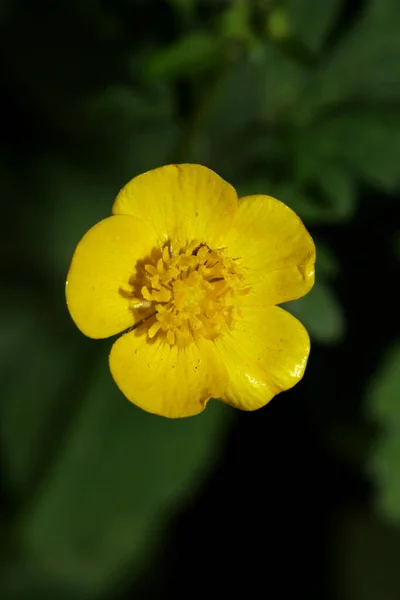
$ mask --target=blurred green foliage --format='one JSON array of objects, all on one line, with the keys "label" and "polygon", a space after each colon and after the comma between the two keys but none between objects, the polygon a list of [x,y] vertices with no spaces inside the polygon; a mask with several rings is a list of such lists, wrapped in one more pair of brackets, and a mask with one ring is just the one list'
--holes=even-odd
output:
[{"label": "blurred green foliage", "polygon": [[[291,205],[317,237],[317,285],[307,297],[287,306],[307,325],[313,341],[326,346],[338,344],[346,334],[346,312],[334,286],[343,266],[324,237],[326,231],[355,221],[366,188],[392,196],[400,188],[400,3],[396,0],[365,0],[353,16],[342,0],[238,0],[214,2],[191,0],[108,2],[98,0],[46,3],[34,8],[20,0],[3,4],[0,15],[7,111],[13,124],[4,134],[0,173],[1,194],[13,208],[4,221],[6,230],[1,243],[6,285],[1,289],[1,432],[4,455],[5,486],[16,508],[12,522],[1,523],[7,550],[1,574],[6,599],[102,598],[128,573],[135,578],[156,546],[169,515],[199,489],[223,442],[233,411],[214,402],[201,417],[180,422],[163,421],[131,406],[117,391],[108,373],[106,355],[111,344],[83,339],[69,320],[64,301],[63,282],[77,241],[94,223],[109,215],[116,192],[134,175],[169,162],[196,162],[208,165],[233,184],[241,194],[268,193]],[[385,529],[378,518],[400,521],[400,353],[398,344],[389,350],[367,388],[365,420],[379,427],[371,449],[367,438],[361,468],[374,480],[377,512],[371,526],[365,517],[350,521],[356,554],[362,563],[364,554],[374,551],[369,528]],[[352,571],[346,599],[390,599],[398,596],[380,595],[380,583],[356,590]],[[357,444],[358,432],[350,429],[350,446]],[[391,543],[399,553],[396,533],[390,532]],[[393,246],[400,257],[398,238]]]},{"label": "blurred green foliage", "polygon": [[384,433],[377,439],[370,456],[369,469],[378,486],[380,492],[377,499],[379,508],[383,514],[400,523],[400,427],[400,347],[398,343],[388,349],[378,370],[374,374],[370,383],[367,398],[368,416],[382,425]]}]

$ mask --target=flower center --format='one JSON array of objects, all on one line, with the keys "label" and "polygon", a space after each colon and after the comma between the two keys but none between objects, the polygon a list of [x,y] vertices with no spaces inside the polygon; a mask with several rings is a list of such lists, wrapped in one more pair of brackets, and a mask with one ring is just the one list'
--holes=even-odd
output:
[{"label": "flower center", "polygon": [[150,316],[142,320],[148,324],[147,334],[150,339],[161,335],[168,344],[184,346],[200,337],[213,340],[221,333],[230,329],[238,311],[238,299],[249,291],[245,286],[243,277],[234,259],[225,256],[223,249],[213,250],[203,243],[193,242],[176,254],[172,252],[171,245],[167,245],[161,250],[153,251],[152,256],[139,263],[133,284],[135,291],[133,308],[150,312]]}]

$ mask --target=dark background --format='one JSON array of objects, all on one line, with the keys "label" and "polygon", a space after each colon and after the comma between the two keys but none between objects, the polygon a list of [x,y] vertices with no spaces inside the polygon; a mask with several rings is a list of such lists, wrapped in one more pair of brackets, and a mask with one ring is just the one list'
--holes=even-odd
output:
[{"label": "dark background", "polygon": [[[207,0],[93,0],[58,2],[10,0],[0,4],[1,83],[2,87],[0,183],[2,204],[0,317],[1,451],[0,597],[8,600],[129,599],[229,596],[347,600],[394,600],[400,598],[400,346],[399,342],[400,172],[400,3],[396,0],[368,0],[349,3],[339,0]],[[172,162],[197,162],[211,167],[235,186],[240,194],[265,193],[278,197],[298,211],[317,242],[317,282],[310,295],[288,307],[305,323],[312,337],[312,352],[303,382],[254,413],[240,413],[214,402],[201,416],[172,422],[144,413],[122,398],[108,373],[107,356],[112,340],[86,340],[71,322],[64,300],[64,281],[76,243],[91,226],[108,215],[118,190],[136,174]]]}]

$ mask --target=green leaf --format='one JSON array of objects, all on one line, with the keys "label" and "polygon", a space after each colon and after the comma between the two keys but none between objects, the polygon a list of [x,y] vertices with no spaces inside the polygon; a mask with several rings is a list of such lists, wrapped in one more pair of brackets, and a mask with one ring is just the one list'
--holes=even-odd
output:
[{"label": "green leaf", "polygon": [[288,21],[293,36],[307,46],[309,50],[316,52],[321,48],[330,30],[335,24],[335,20],[341,7],[342,0],[326,0],[314,2],[316,0],[281,0],[280,5],[287,14]]},{"label": "green leaf", "polygon": [[261,113],[264,69],[262,65],[256,61],[240,58],[227,64],[208,89],[204,90],[203,96],[200,100],[194,116],[192,129],[190,133],[190,142],[186,160],[203,164],[211,164],[218,170],[222,172],[226,164],[228,170],[232,163],[232,153],[227,151],[232,145],[240,143],[237,139],[250,124],[255,122]]},{"label": "green leaf", "polygon": [[[321,343],[328,344],[334,344],[339,342],[343,335],[345,327],[344,316],[341,307],[330,286],[324,282],[317,280],[312,290],[304,297],[292,302],[287,303],[283,306],[297,317],[305,326],[310,334],[311,338]],[[317,279],[318,277],[318,263],[317,265]]]},{"label": "green leaf", "polygon": [[59,328],[62,334],[51,331],[51,323],[39,309],[38,301],[27,292],[17,293],[8,288],[0,298],[1,328],[2,332],[0,348],[0,376],[2,383],[2,400],[0,408],[0,432],[7,462],[5,466],[7,486],[16,499],[26,498],[36,484],[35,476],[52,458],[50,453],[58,438],[63,434],[64,428],[62,417],[67,421],[74,409],[74,403],[69,397],[76,389],[74,385],[78,366],[86,352],[86,345],[79,345],[79,334],[69,336]]},{"label": "green leaf", "polygon": [[274,41],[280,41],[288,39],[292,34],[292,25],[290,21],[288,16],[287,11],[278,5],[268,12],[266,20],[265,28],[269,38]]},{"label": "green leaf", "polygon": [[[392,191],[400,182],[400,171],[398,165],[398,157],[400,153],[400,112],[359,110],[355,113],[342,114],[322,123],[314,131],[310,131],[308,137],[309,153],[318,156],[321,160],[334,162],[345,171],[350,168],[360,179]],[[321,177],[325,172],[321,170]]]},{"label": "green leaf", "polygon": [[367,406],[368,416],[374,420],[381,428],[381,433],[371,451],[367,468],[377,485],[376,494],[376,507],[384,517],[396,521],[400,524],[400,405],[400,345],[398,343],[389,349],[382,363],[370,382],[367,393]]},{"label": "green leaf", "polygon": [[195,493],[217,454],[227,416],[232,414],[230,408],[213,400],[204,413],[194,418],[175,420],[164,419],[144,412],[130,404],[117,389],[108,370],[107,357],[103,356],[96,377],[90,382],[86,398],[80,413],[72,426],[62,452],[32,505],[28,508],[20,525],[20,538],[24,547],[40,565],[46,566],[55,576],[88,591],[105,590],[111,587],[122,571],[129,568],[130,578],[134,577],[147,553],[155,547],[159,539],[161,525],[168,514]]},{"label": "green leaf", "polygon": [[279,185],[275,187],[275,191],[272,195],[285,203],[297,213],[306,224],[314,224],[323,223],[329,220],[330,211],[325,207],[319,205],[312,199],[306,195],[303,191],[296,189],[291,185],[287,184],[288,185]]},{"label": "green leaf", "polygon": [[296,122],[299,109],[299,103],[303,95],[303,90],[307,80],[308,74],[307,69],[300,64],[289,58],[275,45],[271,43],[264,44],[262,53],[259,57],[260,69],[262,68],[261,77],[264,84],[263,91],[263,118],[268,121],[283,117]]},{"label": "green leaf", "polygon": [[[301,187],[297,188],[290,184],[276,184],[271,186],[268,193],[274,196],[292,208],[302,219],[307,225],[316,224],[326,224],[340,222],[346,219],[352,213],[353,209],[352,204],[354,200],[350,192],[353,191],[350,180],[348,181],[343,173],[343,180],[336,181],[336,195],[334,186],[329,187],[327,182],[325,188],[317,192],[319,194],[313,193],[313,189],[305,191]],[[319,187],[322,188],[323,181],[319,181]],[[326,194],[320,198],[321,192]]]},{"label": "green leaf", "polygon": [[180,129],[177,123],[170,119],[157,126],[142,127],[140,130],[133,130],[128,138],[120,153],[114,156],[119,162],[114,170],[115,174],[120,178],[119,182],[119,186],[124,185],[133,177],[144,172],[169,163],[176,161],[176,149],[180,134]]},{"label": "green leaf", "polygon": [[[400,3],[396,0],[368,0],[362,17],[358,19],[354,27],[343,39],[327,64],[323,65],[318,80],[319,90],[315,97],[319,105],[355,100],[359,100],[363,102],[378,100],[394,100],[400,97],[400,38],[398,30],[398,24],[400,20]],[[316,7],[324,3],[314,3]],[[311,16],[315,11],[310,11]]]},{"label": "green leaf", "polygon": [[38,261],[47,267],[50,274],[56,278],[58,285],[63,285],[75,247],[85,233],[99,221],[111,215],[113,202],[120,189],[131,179],[141,173],[166,163],[177,141],[177,130],[173,122],[149,129],[144,127],[136,133],[132,132],[105,158],[94,156],[79,159],[61,155],[41,156],[33,163],[31,189],[43,208],[43,214],[34,215],[37,219],[33,232],[32,242],[38,253]]},{"label": "green leaf", "polygon": [[[252,157],[258,154],[256,161],[267,160],[263,145],[270,147],[270,137],[274,138],[275,147],[271,149],[277,153],[282,151],[282,140],[272,132],[269,125],[280,119],[297,121],[298,100],[301,96],[306,76],[304,69],[284,56],[281,51],[272,44],[264,44],[256,54],[249,56],[242,56],[229,61],[210,85],[203,93],[193,118],[193,127],[190,133],[190,153],[187,158],[192,162],[197,161],[204,164],[209,164],[226,175],[237,175],[236,165],[247,161],[252,164]],[[232,156],[231,147],[236,149]]]},{"label": "green leaf", "polygon": [[369,383],[367,395],[368,414],[378,421],[382,421],[384,424],[392,422],[393,419],[397,421],[400,427],[400,405],[399,401],[400,397],[400,344],[396,344],[388,350],[380,366]]},{"label": "green leaf", "polygon": [[318,273],[322,274],[326,278],[332,279],[336,278],[340,270],[340,266],[338,260],[333,251],[329,246],[320,240],[314,239],[316,246],[317,263]]},{"label": "green leaf", "polygon": [[5,599],[10,600],[93,600],[93,596],[81,593],[81,591],[67,582],[62,582],[55,580],[49,573],[27,565],[22,561],[19,563],[9,563],[3,564],[0,570],[0,574],[2,585],[2,594]]},{"label": "green leaf", "polygon": [[147,90],[140,93],[136,89],[123,85],[114,84],[107,87],[100,92],[89,94],[80,105],[80,115],[83,122],[82,126],[93,138],[108,139],[121,133],[126,137],[127,133],[135,128],[143,130],[143,125],[162,125],[164,120],[172,118],[174,109],[174,101],[171,89],[167,84],[152,86]]},{"label": "green leaf", "polygon": [[332,597],[349,600],[397,600],[399,583],[398,569],[398,559],[400,555],[400,532],[377,519],[375,515],[363,510],[350,509],[336,514],[331,527],[331,575],[333,584]]},{"label": "green leaf", "polygon": [[[265,134],[258,137],[246,152],[246,159],[265,160],[269,172],[266,176],[239,179],[237,186],[240,195],[257,194],[269,194],[279,199],[289,206],[304,220],[307,225],[316,224],[333,224],[348,220],[354,215],[357,204],[357,189],[354,175],[350,171],[348,165],[340,165],[329,153],[318,147],[319,139],[310,140],[302,133],[288,139],[286,146],[279,137]],[[287,163],[289,153],[293,154],[289,159],[293,162],[294,176],[285,176],[287,168],[284,172],[285,182],[277,181],[273,166],[282,162]]]},{"label": "green leaf", "polygon": [[[344,140],[335,144],[335,136],[340,140],[340,132],[336,131],[331,122],[321,125],[319,130],[302,130],[293,136],[293,145],[295,180],[299,188],[306,190],[306,194],[314,202],[316,213],[315,221],[321,223],[341,222],[349,219],[353,216],[357,206],[357,188],[354,174],[350,165],[344,161],[340,148]],[[339,118],[339,127],[341,122]],[[343,149],[343,153],[347,150]]]},{"label": "green leaf", "polygon": [[229,4],[221,16],[220,25],[220,30],[222,35],[234,40],[247,42],[252,40],[254,36],[252,29],[250,20],[251,16],[251,4],[246,0],[233,0],[235,1],[229,3]]},{"label": "green leaf", "polygon": [[235,186],[240,197],[249,195],[266,194],[274,197],[285,203],[296,212],[307,225],[328,222],[334,220],[329,209],[329,208],[319,205],[314,201],[305,195],[301,190],[297,189],[291,184],[282,184],[274,182],[264,177],[260,178],[252,178],[248,180],[240,181]]},{"label": "green leaf", "polygon": [[36,163],[33,175],[33,187],[41,201],[44,211],[35,233],[37,237],[34,244],[40,253],[39,259],[48,268],[50,273],[56,276],[58,285],[65,280],[70,262],[77,243],[86,232],[100,220],[110,216],[113,202],[121,186],[126,182],[121,180],[120,185],[104,172],[93,173],[93,169],[86,168],[71,161],[67,157],[57,156],[41,156]]},{"label": "green leaf", "polygon": [[204,70],[209,68],[219,61],[222,55],[221,52],[220,38],[214,34],[204,31],[197,31],[189,34],[179,39],[171,45],[158,50],[150,57],[145,68],[146,73],[152,78],[171,78],[197,74]]},{"label": "green leaf", "polygon": [[318,186],[328,204],[326,212],[330,215],[329,221],[342,221],[347,220],[353,216],[356,208],[356,188],[354,178],[346,171],[331,164],[327,165],[321,165],[321,169],[315,174],[315,182]]}]

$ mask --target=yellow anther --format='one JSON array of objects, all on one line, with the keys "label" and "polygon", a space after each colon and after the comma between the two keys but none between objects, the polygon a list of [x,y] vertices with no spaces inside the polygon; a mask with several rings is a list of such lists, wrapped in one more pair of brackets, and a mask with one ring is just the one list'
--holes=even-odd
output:
[{"label": "yellow anther", "polygon": [[152,296],[152,295],[147,288],[148,287],[143,286],[141,290],[142,295],[144,299],[150,301],[154,300],[154,298]]},{"label": "yellow anther", "polygon": [[157,269],[152,265],[150,264],[146,264],[145,266],[145,270],[152,275],[157,275],[158,273]]},{"label": "yellow anther", "polygon": [[185,248],[173,253],[167,244],[151,261],[144,265],[144,278],[141,290],[142,302],[152,305],[156,319],[149,324],[148,336],[151,340],[156,336],[160,336],[170,345],[184,346],[199,338],[214,339],[223,331],[229,330],[233,323],[238,298],[249,290],[245,287],[237,266],[232,260],[224,255],[224,250],[211,250],[208,245],[194,241]]},{"label": "yellow anther", "polygon": [[155,321],[148,330],[148,335],[151,340],[157,333],[161,327],[161,325],[159,321]]},{"label": "yellow anther", "polygon": [[168,246],[165,246],[163,249],[162,253],[162,257],[165,264],[167,265],[170,260],[169,250]]},{"label": "yellow anther", "polygon": [[163,302],[161,303],[168,302],[171,298],[171,292],[164,287],[161,287],[160,290],[153,290],[152,294],[153,298],[156,302]]}]

